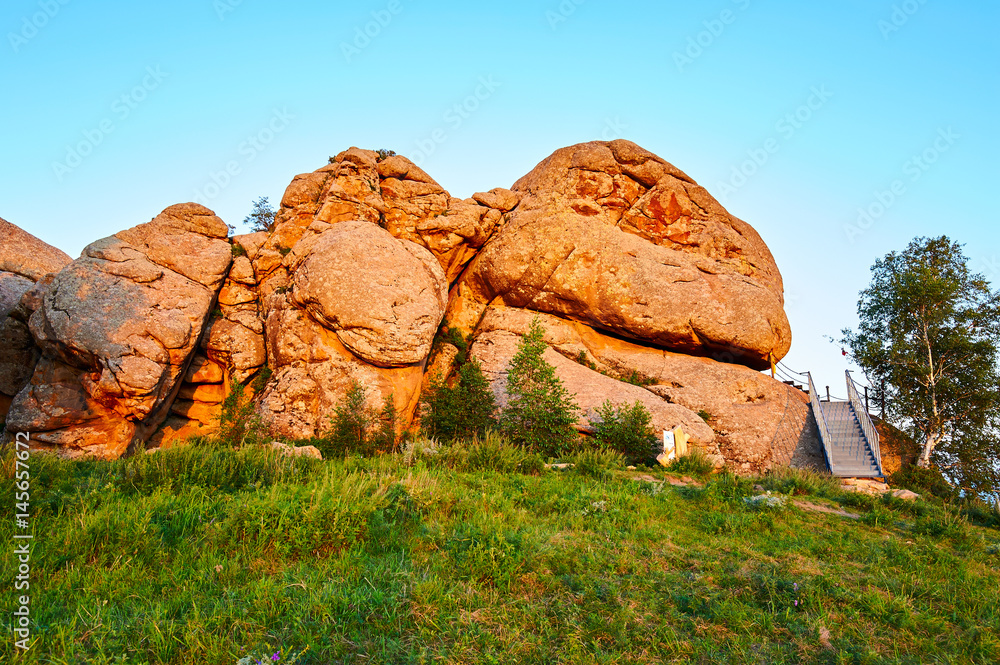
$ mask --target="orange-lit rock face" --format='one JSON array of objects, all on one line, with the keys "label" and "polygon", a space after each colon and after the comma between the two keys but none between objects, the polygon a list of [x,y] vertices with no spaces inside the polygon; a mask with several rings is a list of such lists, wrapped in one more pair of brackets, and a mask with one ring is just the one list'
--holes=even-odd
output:
[{"label": "orange-lit rock face", "polygon": [[[0,246],[0,340],[13,340],[0,350],[0,410],[5,409],[4,386],[31,381],[10,404],[9,424],[35,432],[34,439],[70,455],[118,456],[137,443],[164,447],[216,430],[223,402],[235,383],[270,377],[254,400],[257,413],[274,435],[297,438],[322,435],[353,382],[360,385],[374,410],[391,398],[404,424],[410,422],[420,397],[433,340],[442,320],[467,335],[502,401],[506,366],[536,313],[545,321],[548,358],[587,413],[578,424],[582,431],[603,401],[645,404],[657,428],[686,427],[693,445],[754,472],[797,454],[791,441],[808,430],[805,405],[795,392],[753,371],[786,354],[790,344],[780,275],[762,239],[677,168],[628,141],[586,143],[558,150],[513,185],[457,199],[406,158],[351,147],[314,172],[296,176],[285,191],[271,230],[226,239],[227,228],[211,211],[191,203],[172,207],[151,222],[91,244],[79,260],[31,285],[40,273],[63,259],[40,251],[39,265],[17,268]],[[430,371],[446,375],[460,352],[456,346],[441,345]],[[646,386],[624,380],[643,375]],[[698,410],[714,414],[707,424]]]},{"label": "orange-lit rock face", "polygon": [[335,332],[326,328],[297,306],[285,295],[272,296],[268,308],[270,312],[266,323],[268,352],[274,373],[263,394],[258,413],[274,433],[293,438],[306,438],[323,434],[329,430],[334,409],[344,398],[353,382],[357,382],[366,393],[368,407],[381,410],[384,398],[391,397],[403,420],[408,423],[416,407],[423,371],[423,363],[394,367],[380,367],[367,363],[345,347]]},{"label": "orange-lit rock face", "polygon": [[[804,393],[745,366],[672,352],[610,336],[580,323],[521,309],[492,306],[486,309],[478,325],[474,353],[483,363],[498,395],[502,393],[504,363],[520,336],[527,333],[535,316],[545,329],[545,341],[550,347],[547,357],[584,408],[593,409],[607,399],[620,405],[641,401],[654,416],[653,426],[658,431],[680,424],[693,435],[692,444],[711,453],[721,453],[738,472],[761,472],[777,464],[813,467],[822,465],[822,452]],[[644,388],[613,379],[631,376],[642,379]],[[695,413],[699,412],[711,416],[707,424]],[[714,436],[699,428],[711,428]]]},{"label": "orange-lit rock face", "polygon": [[0,219],[0,419],[5,418],[13,398],[29,381],[40,354],[29,332],[27,322],[35,304],[51,280],[48,276],[70,262],[69,256],[5,220]]},{"label": "orange-lit rock face", "polygon": [[679,170],[628,141],[586,143],[557,151],[512,187],[521,198],[509,220],[478,255],[464,279],[477,300],[545,312],[586,323],[626,337],[689,354],[721,357],[757,368],[767,367],[769,354],[780,359],[790,348],[791,334],[783,309],[782,279],[765,244],[750,226],[728,214],[707,192]]},{"label": "orange-lit rock face", "polygon": [[172,206],[152,221],[91,244],[80,258],[58,272],[30,319],[30,330],[45,359],[35,372],[31,385],[14,399],[7,426],[32,431],[35,438],[70,449],[104,457],[116,457],[133,444],[145,439],[164,419],[198,341],[210,309],[229,268],[232,257],[225,224],[204,207],[192,203]]}]

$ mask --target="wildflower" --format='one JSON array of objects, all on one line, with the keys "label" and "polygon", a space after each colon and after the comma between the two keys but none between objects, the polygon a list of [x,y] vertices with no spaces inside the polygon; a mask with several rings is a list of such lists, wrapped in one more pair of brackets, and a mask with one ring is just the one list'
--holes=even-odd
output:
[{"label": "wildflower", "polygon": [[271,658],[272,661],[276,661],[280,660],[280,651],[274,653]]}]

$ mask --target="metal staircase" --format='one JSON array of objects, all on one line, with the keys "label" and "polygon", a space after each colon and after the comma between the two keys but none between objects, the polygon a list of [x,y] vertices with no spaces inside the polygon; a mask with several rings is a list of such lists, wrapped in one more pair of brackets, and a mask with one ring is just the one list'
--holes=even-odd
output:
[{"label": "metal staircase", "polygon": [[846,375],[849,398],[845,401],[821,400],[810,375],[807,371],[810,402],[818,427],[826,459],[832,475],[839,477],[856,477],[883,478],[878,433],[868,413],[860,399],[854,382],[848,371]]}]

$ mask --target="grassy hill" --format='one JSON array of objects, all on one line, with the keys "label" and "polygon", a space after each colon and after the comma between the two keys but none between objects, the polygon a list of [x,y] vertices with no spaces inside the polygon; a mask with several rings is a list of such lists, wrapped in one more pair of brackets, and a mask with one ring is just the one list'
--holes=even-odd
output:
[{"label": "grassy hill", "polygon": [[[944,505],[844,495],[828,478],[788,472],[752,480],[718,475],[704,484],[672,484],[662,469],[623,469],[614,454],[579,454],[572,469],[546,471],[535,458],[491,440],[481,444],[379,457],[324,461],[286,458],[264,449],[231,450],[199,445],[114,462],[68,461],[33,453],[31,468],[33,646],[18,655],[10,629],[16,557],[4,546],[0,577],[7,598],[0,661],[25,663],[236,663],[242,656],[280,651],[283,664],[308,646],[299,663],[1000,663],[1000,539],[994,515],[979,515],[993,526],[975,526]],[[2,460],[3,477],[13,480],[15,463],[9,451]],[[0,522],[0,538],[11,544],[14,528],[10,519]]]}]

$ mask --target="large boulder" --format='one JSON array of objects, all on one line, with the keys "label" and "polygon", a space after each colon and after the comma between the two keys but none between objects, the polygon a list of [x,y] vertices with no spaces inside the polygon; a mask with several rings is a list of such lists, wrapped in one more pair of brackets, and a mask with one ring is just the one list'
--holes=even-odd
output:
[{"label": "large boulder", "polygon": [[385,367],[410,365],[424,361],[447,306],[448,291],[443,270],[428,250],[412,242],[398,240],[380,227],[361,221],[339,223],[316,236],[300,263],[294,265],[292,300],[326,328],[335,332],[342,343],[364,361]]},{"label": "large boulder", "polygon": [[329,416],[355,382],[365,390],[371,408],[381,408],[384,398],[391,398],[405,423],[411,418],[418,400],[424,365],[447,304],[447,284],[442,268],[428,250],[408,240],[397,239],[375,224],[360,219],[336,223],[312,222],[283,260],[281,273],[271,273],[272,285],[282,280],[263,300],[268,357],[274,373],[262,396],[259,412],[275,433],[299,439],[320,435],[330,428]]},{"label": "large boulder", "polygon": [[759,369],[786,355],[791,343],[790,329],[783,310],[782,278],[766,245],[748,224],[730,215],[716,200],[681,171],[628,141],[586,143],[558,150],[512,187],[521,200],[507,221],[473,261],[463,279],[468,297],[482,309],[491,302],[548,313],[587,324],[625,337],[683,353],[728,359]]},{"label": "large boulder", "polygon": [[89,454],[113,459],[150,435],[166,417],[232,259],[227,226],[208,209],[196,204],[182,204],[169,207],[152,221],[90,244],[81,257],[58,272],[30,320],[31,333],[44,356],[29,385],[16,396],[8,416],[8,431],[30,431],[35,442],[61,447],[66,454]]},{"label": "large boulder", "polygon": [[741,472],[761,472],[777,464],[820,469],[824,463],[817,433],[805,393],[748,367],[663,350],[611,336],[584,324],[521,309],[492,306],[487,309],[475,332],[474,355],[481,359],[498,395],[502,395],[504,368],[521,336],[527,333],[536,317],[545,331],[545,340],[550,348],[545,355],[590,417],[605,398],[617,403],[640,401],[654,414],[654,427],[660,430],[682,423],[694,436],[691,442],[711,453],[720,452],[734,469]]},{"label": "large boulder", "polygon": [[35,286],[41,282],[45,288],[49,282],[44,277],[59,270],[72,260],[69,256],[5,220],[0,217],[0,238],[4,238],[0,246],[0,422],[5,418],[13,398],[29,381],[40,354],[32,339],[27,324],[30,313],[25,306],[19,307],[22,299],[30,291],[36,291],[35,295],[27,297],[29,301],[37,300],[40,290]]},{"label": "large boulder", "polygon": [[31,234],[0,218],[0,238],[4,239],[0,247],[0,273],[10,273],[23,277],[35,283],[47,274],[58,271],[73,259],[60,250],[47,244]]}]

